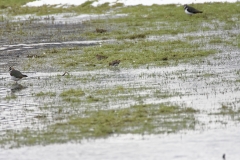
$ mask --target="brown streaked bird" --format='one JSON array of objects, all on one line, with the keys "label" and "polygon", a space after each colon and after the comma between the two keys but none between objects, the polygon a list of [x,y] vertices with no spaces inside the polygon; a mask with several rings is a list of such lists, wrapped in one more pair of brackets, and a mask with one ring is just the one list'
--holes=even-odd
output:
[{"label": "brown streaked bird", "polygon": [[12,80],[16,81],[16,82],[24,77],[28,77],[28,76],[23,74],[19,71],[14,69],[13,67],[9,67],[9,69],[10,75]]},{"label": "brown streaked bird", "polygon": [[203,13],[203,12],[196,9],[187,5],[186,3],[184,6],[185,13],[190,15],[199,13]]},{"label": "brown streaked bird", "polygon": [[106,56],[97,54],[96,57],[98,60],[107,59],[109,57]]},{"label": "brown streaked bird", "polygon": [[120,62],[120,60],[115,60],[111,62],[110,61],[109,66],[118,66]]},{"label": "brown streaked bird", "polygon": [[96,28],[96,32],[99,33],[103,33],[108,31],[105,29]]}]

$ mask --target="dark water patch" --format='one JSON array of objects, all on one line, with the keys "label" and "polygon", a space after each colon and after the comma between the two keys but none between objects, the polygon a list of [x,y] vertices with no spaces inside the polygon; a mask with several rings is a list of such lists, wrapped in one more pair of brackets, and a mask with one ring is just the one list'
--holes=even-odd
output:
[{"label": "dark water patch", "polygon": [[1,50],[3,55],[5,50],[9,55],[9,52],[13,52],[24,53],[28,52],[29,50],[38,49],[43,49],[58,48],[75,47],[82,47],[87,46],[96,45],[104,41],[71,41],[67,42],[62,42],[44,43],[38,43],[24,44],[8,45],[4,45],[0,48],[0,52]]}]

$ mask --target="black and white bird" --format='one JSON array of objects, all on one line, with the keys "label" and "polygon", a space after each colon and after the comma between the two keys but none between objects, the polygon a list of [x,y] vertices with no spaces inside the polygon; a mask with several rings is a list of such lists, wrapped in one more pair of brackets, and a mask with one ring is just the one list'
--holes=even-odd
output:
[{"label": "black and white bird", "polygon": [[185,13],[190,15],[199,13],[203,13],[203,12],[196,9],[187,5],[186,3],[184,6]]},{"label": "black and white bird", "polygon": [[28,76],[21,73],[20,71],[16,70],[12,67],[10,67],[9,70],[10,75],[12,80],[16,81],[16,82],[24,77],[28,77]]}]

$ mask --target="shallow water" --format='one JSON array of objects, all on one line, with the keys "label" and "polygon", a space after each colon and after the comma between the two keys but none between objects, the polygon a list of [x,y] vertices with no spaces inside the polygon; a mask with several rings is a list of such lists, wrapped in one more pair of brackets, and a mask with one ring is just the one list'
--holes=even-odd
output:
[{"label": "shallow water", "polygon": [[[208,114],[218,112],[222,105],[226,105],[229,107],[239,108],[240,104],[240,89],[237,82],[239,76],[235,73],[239,70],[238,52],[232,52],[230,59],[228,54],[219,54],[206,58],[215,64],[208,64],[207,60],[196,64],[181,64],[177,66],[165,67],[153,67],[133,69],[112,68],[93,71],[69,72],[70,77],[76,77],[86,78],[87,82],[81,83],[73,79],[62,76],[63,72],[33,72],[25,73],[29,76],[17,85],[13,82],[11,82],[8,73],[2,74],[3,81],[0,90],[2,111],[0,115],[2,122],[0,128],[1,130],[12,129],[28,127],[35,127],[39,120],[36,117],[43,114],[47,116],[50,123],[53,122],[53,110],[43,111],[39,108],[47,104],[51,106],[57,106],[62,102],[58,96],[64,90],[72,88],[80,88],[93,91],[99,89],[104,89],[113,88],[117,86],[122,86],[126,88],[130,87],[135,89],[134,93],[126,94],[129,98],[116,101],[109,99],[108,103],[102,106],[104,109],[123,108],[144,102],[145,104],[169,102],[183,106],[192,107],[200,110]],[[234,121],[225,119],[222,117],[217,117],[211,115],[197,118],[201,121],[221,120],[229,124],[234,124]],[[34,96],[40,92],[56,92],[57,96],[44,98]],[[165,98],[157,97],[156,91],[162,93],[168,93],[174,95]],[[142,98],[140,102],[135,99],[141,94]],[[227,55],[229,61],[223,61],[220,59],[225,59]],[[218,59],[221,63],[214,61],[212,59]],[[215,128],[220,124],[216,124],[212,126]],[[16,96],[16,98],[11,98],[11,96]],[[213,128],[209,124],[208,128]],[[90,79],[94,76],[94,80]],[[10,97],[9,101],[6,97]]]},{"label": "shallow water", "polygon": [[46,16],[27,15],[21,16],[15,16],[13,21],[26,20],[30,20],[28,19],[32,18],[36,19],[38,22],[45,23],[63,24],[71,23],[72,24],[76,23],[78,24],[83,22],[86,21],[97,19],[115,18],[119,17],[128,16],[125,14],[118,14],[114,15],[108,14],[83,14],[79,15],[72,13],[62,13],[58,14],[53,14]]},{"label": "shallow water", "polygon": [[124,160],[137,159],[147,159],[151,160],[158,159],[176,160],[221,160],[223,154],[226,154],[226,159],[235,160],[239,159],[240,133],[240,129],[238,125],[233,127],[221,128],[200,132],[181,133],[176,135],[148,135],[144,136],[138,135],[115,135],[106,139],[88,140],[90,141],[84,140],[79,144],[74,144],[70,143],[66,144],[44,146],[24,147],[17,149],[8,150],[2,149],[0,151],[0,159],[16,160],[21,159],[28,160],[32,159],[37,160],[43,160],[41,159],[51,160],[55,159],[60,160],[70,159],[73,160],[86,159],[90,160],[99,159],[110,160],[126,159]]},{"label": "shallow water", "polygon": [[[106,41],[98,41],[95,40],[91,41],[74,41],[58,42],[34,43],[27,44],[21,43],[23,44],[9,45],[2,45],[2,48],[1,46],[0,51],[5,51],[9,52],[14,51],[24,51],[34,49],[40,49],[44,47],[45,48],[63,47],[77,47],[95,45],[99,45],[99,44],[104,42],[108,42],[110,40]],[[113,39],[112,41],[114,41]]]}]

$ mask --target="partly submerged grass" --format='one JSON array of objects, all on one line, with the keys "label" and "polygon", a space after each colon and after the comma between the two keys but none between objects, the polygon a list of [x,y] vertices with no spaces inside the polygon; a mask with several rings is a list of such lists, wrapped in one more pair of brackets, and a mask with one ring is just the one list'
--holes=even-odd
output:
[{"label": "partly submerged grass", "polygon": [[[83,14],[81,13],[88,14],[94,14],[92,13],[99,14],[104,13],[108,11],[118,7],[123,6],[122,4],[118,4],[111,6],[108,5],[108,3],[103,4],[97,7],[93,7],[91,4],[94,2],[92,1],[87,1],[84,3],[78,6],[73,5],[61,6],[55,7],[58,5],[45,5],[36,7],[22,6],[20,6],[32,0],[24,0],[17,2],[13,1],[12,3],[1,3],[0,1],[0,7],[1,5],[3,6],[2,8],[6,10],[6,14],[7,13],[10,15],[21,15],[26,14],[45,15],[59,13],[72,13]],[[11,6],[8,8],[6,7]]]},{"label": "partly submerged grass", "polygon": [[[11,7],[6,11],[11,15],[27,14],[48,15],[56,13],[92,14],[103,14],[107,13],[110,15],[122,14],[126,16],[115,18],[107,18],[109,17],[84,22],[85,25],[89,26],[89,30],[80,35],[87,38],[96,39],[107,39],[111,38],[124,39],[129,39],[144,38],[150,35],[174,34],[193,32],[211,30],[226,30],[239,28],[237,24],[240,10],[239,7],[240,2],[232,3],[213,3],[197,4],[192,5],[205,13],[192,16],[189,16],[185,14],[182,6],[176,5],[161,5],[143,6],[141,5],[124,7],[120,4],[110,6],[106,3],[97,7],[92,7],[92,1],[88,1],[83,4],[78,6],[58,7],[54,6],[28,7],[21,7],[17,8]],[[107,32],[101,33],[92,32],[97,28],[102,28],[107,30]]]},{"label": "partly submerged grass", "polygon": [[170,34],[175,35],[181,33],[185,33],[202,31],[215,30],[223,30],[236,29],[239,27],[237,24],[240,11],[239,6],[239,2],[235,3],[214,3],[196,4],[192,6],[201,9],[205,13],[192,16],[189,16],[185,14],[182,6],[174,5],[160,5],[144,6],[140,5],[136,6],[122,7],[114,10],[114,13],[123,14],[127,14],[127,16],[119,17],[121,18],[101,19],[93,20],[89,22],[86,22],[86,24],[91,23],[92,27],[99,28],[105,28],[108,32],[101,34],[95,34],[91,32],[86,32],[86,37],[96,38],[101,39],[105,39],[109,37],[113,38],[122,39],[129,39],[142,38],[146,37],[150,35],[155,35]]},{"label": "partly submerged grass", "polygon": [[81,90],[83,89],[68,89],[70,90],[64,91],[59,95],[62,97],[67,97],[78,96],[76,97],[81,96],[85,95],[84,91]]},{"label": "partly submerged grass", "polygon": [[81,102],[80,96],[81,97],[85,95],[85,92],[81,89],[68,89],[70,90],[63,91],[60,95],[60,97],[62,97],[64,101],[71,102]]},{"label": "partly submerged grass", "polygon": [[43,91],[40,92],[35,94],[35,96],[40,97],[44,96],[48,96],[51,97],[56,96],[56,93],[54,92],[41,92]]},{"label": "partly submerged grass", "polygon": [[[184,13],[182,6],[174,5],[163,5],[141,6],[143,5],[124,7],[120,5],[112,6],[104,4],[94,8],[89,1],[79,6],[71,6],[61,11],[55,11],[60,13],[70,10],[74,13],[81,13],[74,10],[77,8],[84,13],[90,12],[95,13],[100,10],[104,13],[110,10],[112,15],[119,14],[128,15],[116,18],[106,18],[87,21],[83,22],[83,26],[86,30],[71,33],[73,35],[62,35],[61,29],[57,30],[52,37],[52,32],[43,33],[50,37],[46,41],[60,41],[80,39],[117,39],[118,41],[111,44],[104,44],[100,47],[90,47],[69,52],[68,49],[57,50],[58,57],[53,57],[49,56],[44,59],[36,59],[30,61],[38,64],[45,65],[46,59],[52,64],[51,60],[61,68],[75,68],[82,64],[86,69],[96,69],[108,67],[109,62],[117,59],[121,60],[120,67],[138,67],[145,64],[158,65],[162,65],[177,64],[180,60],[185,60],[190,58],[206,56],[217,51],[209,48],[206,48],[207,44],[218,44],[222,45],[226,43],[235,46],[239,47],[239,36],[227,39],[217,36],[208,36],[207,32],[205,36],[197,36],[196,33],[212,30],[229,30],[238,28],[237,24],[239,12],[239,3],[216,3],[196,4],[192,6],[204,11],[204,13],[192,16],[189,16]],[[30,34],[32,38],[36,34],[43,35],[35,31],[29,33],[29,28],[26,30],[20,26],[16,34],[13,28],[19,25],[15,23],[8,22],[6,27],[0,29],[2,36],[7,36],[10,44],[15,43],[13,40],[20,39],[20,44],[27,39],[23,38]],[[41,8],[48,14],[55,12],[53,6],[42,6]],[[96,55],[99,54],[109,57],[103,60],[97,60]],[[96,28],[102,28],[107,30],[103,33],[96,32]],[[163,37],[172,36],[174,40],[168,40]],[[25,7],[21,7],[29,10],[37,8],[35,7],[31,8]],[[183,36],[191,32],[192,36]],[[173,37],[181,34],[183,35],[178,38]],[[221,12],[221,10],[226,11],[228,14]],[[21,38],[12,38],[16,35]],[[32,67],[32,62],[27,64]],[[18,13],[21,10],[15,9]],[[26,11],[22,13],[31,13]],[[197,42],[193,41],[200,40]],[[56,53],[54,49],[52,49]]]},{"label": "partly submerged grass", "polygon": [[[201,48],[202,46],[198,44],[190,44],[190,43],[178,40],[174,41],[154,41],[142,40],[144,41],[132,42],[126,42],[118,44],[107,44],[100,47],[89,47],[84,49],[84,52],[80,58],[84,61],[88,61],[88,63],[99,65],[103,65],[105,66],[110,62],[116,59],[121,60],[120,67],[137,67],[148,64],[153,65],[168,65],[173,62],[177,62],[181,60],[205,56],[216,52],[213,50],[206,50]],[[105,56],[109,58],[100,61],[96,58],[97,54]]]},{"label": "partly submerged grass", "polygon": [[[194,129],[197,122],[193,114],[199,112],[191,108],[183,108],[176,106],[161,104],[156,105],[150,104],[145,105],[134,105],[129,108],[114,110],[104,110],[90,111],[86,110],[77,116],[69,117],[69,120],[66,122],[60,122],[53,125],[48,126],[46,130],[38,130],[36,131],[28,129],[25,129],[19,132],[11,131],[6,132],[6,135],[0,139],[0,144],[3,145],[9,144],[11,148],[12,147],[17,147],[25,145],[34,145],[39,144],[44,145],[54,143],[60,143],[72,141],[73,142],[80,142],[83,138],[104,137],[109,136],[113,134],[123,134],[127,133],[140,134],[149,134],[170,133],[174,133],[179,131],[184,130]],[[13,140],[15,142],[10,144]]]},{"label": "partly submerged grass", "polygon": [[[239,124],[240,118],[240,109],[235,107],[230,104],[222,104],[222,107],[217,110],[216,111],[212,113],[208,113],[208,116],[215,116],[217,120],[216,121],[215,123],[225,124],[224,125],[228,124],[228,121],[224,120],[226,119],[230,119],[235,122],[238,122]],[[219,119],[221,118],[218,117],[225,117],[223,118]],[[238,102],[239,104],[239,101]]]},{"label": "partly submerged grass", "polygon": [[[70,69],[82,67],[88,70],[103,68],[108,67],[109,62],[117,59],[121,61],[120,67],[137,67],[148,64],[162,66],[162,65],[177,64],[181,61],[189,60],[191,58],[207,56],[218,51],[211,48],[207,48],[208,45],[230,45],[235,47],[239,47],[239,37],[227,31],[238,29],[239,2],[234,3],[215,3],[195,4],[194,6],[205,13],[201,14],[189,16],[184,13],[182,6],[174,5],[160,5],[144,6],[140,5],[136,6],[122,7],[116,6],[112,7],[107,4],[94,8],[97,12],[98,8],[103,13],[112,10],[111,14],[124,14],[125,16],[114,18],[103,18],[83,22],[85,30],[73,33],[73,35],[61,35],[61,30],[55,33],[56,38],[52,41],[61,40],[73,40],[81,37],[88,40],[93,39],[103,40],[108,39],[116,39],[118,40],[110,44],[104,44],[94,47],[78,48],[74,51],[66,49],[52,50],[46,51],[49,55],[44,59],[37,59],[30,61],[36,63],[44,65],[47,60],[50,64],[54,63],[61,68]],[[84,7],[92,13],[97,13],[91,10],[91,2],[87,2],[79,6],[75,6],[67,8],[75,13],[81,13],[73,9],[79,8],[82,12],[86,12]],[[223,38],[222,32],[219,32],[219,35],[208,35],[208,32],[200,36],[196,34],[208,31],[219,31],[224,31],[224,37],[228,36],[231,38]],[[95,57],[98,54],[108,57],[105,59],[99,60]],[[106,30],[106,32],[100,33],[96,31],[97,27]],[[174,40],[165,39],[164,37],[170,37],[172,36]],[[51,56],[52,53],[57,53],[58,56]],[[9,26],[10,30],[15,26]],[[51,12],[52,8],[47,9]],[[31,62],[27,65],[32,66]],[[50,6],[42,6],[46,8]],[[191,33],[190,36],[186,34]],[[5,33],[3,29],[2,33]]]},{"label": "partly submerged grass", "polygon": [[[121,61],[119,66],[125,68],[142,66],[147,64],[160,66],[172,64],[176,64],[183,60],[189,60],[192,58],[200,57],[204,57],[210,54],[217,53],[213,50],[204,49],[202,44],[194,44],[187,42],[178,40],[172,41],[141,40],[137,42],[127,41],[117,44],[104,44],[100,46],[94,46],[76,49],[75,51],[70,50],[66,49],[53,49],[57,52],[52,52],[50,49],[44,52],[46,56],[45,58],[30,60],[28,65],[31,66],[35,63],[45,65],[48,63],[52,64],[53,63],[61,68],[67,69],[71,68],[79,68],[79,66],[83,67],[86,69],[95,69],[104,68],[108,67],[108,64],[114,60],[119,60]],[[105,56],[105,58],[98,60],[97,55]]]},{"label": "partly submerged grass", "polygon": [[239,118],[240,116],[240,109],[238,108],[237,108],[230,106],[222,104],[222,107],[217,110],[217,112],[208,114],[211,115],[223,115],[232,117],[237,118],[235,117]]},{"label": "partly submerged grass", "polygon": [[0,9],[6,9],[7,7],[18,6],[20,9],[20,6],[26,4],[28,2],[35,1],[33,0],[1,0],[0,3]]},{"label": "partly submerged grass", "polygon": [[7,100],[16,99],[18,97],[14,94],[10,94],[12,95],[8,95],[3,99]]}]

